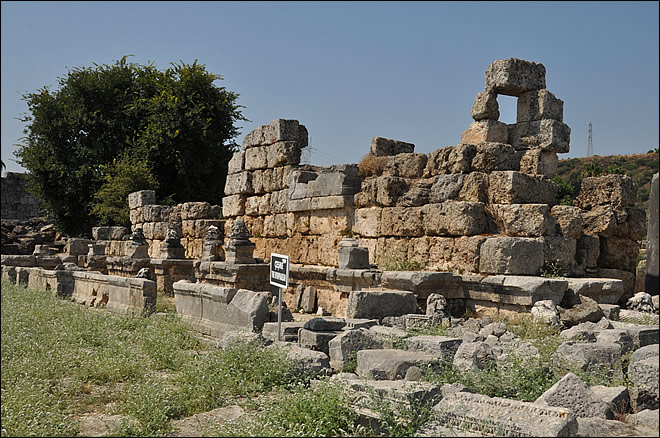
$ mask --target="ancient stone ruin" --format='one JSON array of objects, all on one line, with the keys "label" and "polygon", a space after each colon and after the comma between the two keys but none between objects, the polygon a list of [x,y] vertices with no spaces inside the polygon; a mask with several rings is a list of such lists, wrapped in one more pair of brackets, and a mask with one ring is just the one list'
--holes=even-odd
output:
[{"label": "ancient stone ruin", "polygon": [[[558,205],[554,176],[559,154],[569,152],[570,128],[563,123],[563,102],[546,89],[544,65],[515,58],[493,62],[485,72],[485,90],[476,96],[471,115],[474,120],[461,135],[459,143],[426,154],[414,152],[415,144],[375,136],[362,163],[323,167],[300,164],[301,152],[308,144],[308,130],[296,120],[277,119],[246,134],[242,147],[230,161],[222,207],[194,201],[174,206],[157,205],[154,191],[133,192],[128,198],[132,227],[95,227],[91,239],[68,239],[66,243],[35,245],[29,254],[2,254],[2,275],[15,283],[45,289],[84,305],[126,313],[154,312],[158,291],[175,297],[177,314],[199,332],[219,339],[219,346],[235,336],[251,336],[286,347],[289,357],[303,360],[305,367],[321,375],[342,370],[349,359],[356,360],[355,373],[336,373],[356,396],[354,405],[362,417],[371,418],[363,402],[373,396],[392,401],[433,403],[430,419],[417,436],[438,436],[452,432],[452,426],[475,434],[510,436],[600,436],[615,430],[620,436],[657,435],[658,383],[658,324],[647,326],[621,321],[625,315],[658,312],[657,173],[653,180],[649,226],[649,257],[644,280],[648,291],[635,294],[636,259],[646,232],[644,211],[634,206],[637,190],[631,178],[620,174],[584,179],[574,206]],[[610,366],[630,353],[628,373],[634,389],[588,386],[571,372],[531,404],[470,393],[458,385],[437,386],[419,381],[424,372],[448,361],[459,370],[482,369],[513,354],[525,361],[539,356],[538,350],[487,316],[499,312],[524,312],[563,329],[556,359],[559,367],[569,362],[582,368]],[[283,291],[282,325],[277,324],[276,291],[269,283],[269,260],[272,253],[290,256],[290,287]],[[517,120],[508,125],[499,121],[498,94],[517,97]],[[450,336],[411,336],[405,330],[438,324],[450,326]],[[628,424],[614,420],[612,405],[628,403]],[[319,317],[293,320],[291,310]],[[482,319],[466,318],[468,309]]]}]

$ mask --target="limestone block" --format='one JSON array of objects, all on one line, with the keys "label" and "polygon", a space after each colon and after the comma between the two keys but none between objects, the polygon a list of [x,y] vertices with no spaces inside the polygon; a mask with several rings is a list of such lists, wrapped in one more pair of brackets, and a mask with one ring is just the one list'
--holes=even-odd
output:
[{"label": "limestone block", "polygon": [[583,227],[585,233],[605,237],[615,237],[632,238],[639,241],[645,237],[644,230],[645,214],[643,210],[633,207],[627,207],[607,205],[598,205],[587,211],[583,211]]},{"label": "limestone block", "polygon": [[602,370],[609,369],[611,364],[621,360],[621,346],[614,343],[604,343],[599,342],[591,343],[576,343],[572,341],[568,341],[561,344],[558,348],[555,357],[558,363],[562,363],[572,367],[577,367],[585,371],[595,372],[600,369]]},{"label": "limestone block", "polygon": [[300,163],[301,151],[301,146],[296,142],[292,141],[276,142],[267,148],[267,164],[269,168],[274,168],[274,167],[290,165],[297,165]]},{"label": "limestone block", "polygon": [[309,233],[319,235],[332,234],[336,234],[349,229],[351,225],[351,220],[347,211],[333,209],[331,210],[325,210],[313,209],[309,217]]},{"label": "limestone block", "polygon": [[353,226],[353,232],[364,237],[381,237],[381,220],[382,208],[378,207],[371,207],[369,208],[360,208],[355,210],[355,222]]},{"label": "limestone block", "polygon": [[452,201],[448,201],[440,204],[429,204],[422,207],[421,211],[423,218],[423,226],[425,234],[430,235],[436,235],[467,236],[480,234],[484,231],[487,224],[487,218],[484,204],[476,202]]},{"label": "limestone block", "polygon": [[404,178],[385,176],[376,177],[376,201],[378,205],[387,207],[391,206],[395,206],[399,198],[404,195],[409,188],[408,182]]},{"label": "limestone block", "polygon": [[288,190],[278,190],[270,193],[270,202],[269,211],[272,213],[287,213],[288,197]]},{"label": "limestone block", "polygon": [[570,135],[571,131],[568,126],[556,120],[548,119],[538,121],[524,122],[508,125],[508,141],[505,141],[517,149],[539,148],[545,151],[560,153],[567,153],[570,149]]},{"label": "limestone block", "polygon": [[430,192],[433,182],[429,180],[421,179],[416,181],[406,193],[398,199],[397,204],[398,206],[412,207],[425,205],[429,202]]},{"label": "limestone block", "polygon": [[89,239],[75,238],[69,238],[66,244],[65,249],[66,254],[75,256],[82,255],[86,255],[89,249],[89,245],[95,242]]},{"label": "limestone block", "polygon": [[381,290],[363,290],[359,291],[352,291],[349,295],[347,313],[347,318],[360,318],[381,319],[387,316],[399,316],[410,313],[415,313],[417,306],[417,301],[413,292],[403,291]]},{"label": "limestone block", "polygon": [[475,145],[477,149],[476,155],[472,161],[472,170],[480,172],[489,173],[493,171],[520,170],[520,164],[522,153],[518,151],[512,146],[508,144],[488,142]]},{"label": "limestone block", "polygon": [[582,380],[574,374],[569,372],[550,388],[541,395],[534,403],[543,406],[551,406],[564,408],[572,410],[579,417],[596,417],[608,419],[614,419],[614,413],[611,408],[594,393],[589,388]]},{"label": "limestone block", "polygon": [[164,222],[168,221],[171,213],[173,212],[174,208],[170,206],[153,204],[155,205],[145,205],[140,209],[142,217],[142,222]]},{"label": "limestone block", "polygon": [[255,146],[271,145],[271,144],[282,141],[296,141],[301,148],[307,146],[308,132],[304,125],[300,125],[297,120],[283,119],[278,119],[271,122],[267,125],[263,125],[246,135],[242,145],[242,150]]},{"label": "limestone block", "polygon": [[481,244],[480,251],[480,257],[479,272],[488,274],[537,275],[540,268],[544,265],[543,243],[537,239],[516,237],[495,237],[488,238]]},{"label": "limestone block", "polygon": [[222,201],[222,207],[223,217],[227,217],[242,216],[245,212],[245,196],[238,194],[237,195],[225,196]]},{"label": "limestone block", "polygon": [[554,204],[556,200],[557,185],[551,180],[543,177],[526,175],[520,172],[512,171],[497,171],[491,173],[488,178],[488,183],[489,189],[488,193],[490,202],[498,204],[522,204],[527,203],[550,204]]},{"label": "limestone block", "polygon": [[614,237],[605,238],[600,237],[600,255],[598,259],[598,266],[605,268],[622,269],[631,272],[635,272],[637,255],[639,254],[640,245],[638,241],[624,238]]},{"label": "limestone block", "polygon": [[351,207],[353,203],[353,195],[339,195],[335,196],[330,196],[316,197],[310,198],[310,210],[326,210],[343,209]]},{"label": "limestone block", "polygon": [[551,151],[546,151],[540,148],[532,148],[525,151],[520,160],[520,171],[530,175],[542,175],[551,178],[556,174],[558,166],[558,158],[556,153]]},{"label": "limestone block", "polygon": [[319,351],[329,355],[329,342],[337,336],[343,333],[342,331],[315,331],[304,328],[299,330],[298,337],[298,343],[315,351]]},{"label": "limestone block", "polygon": [[486,241],[487,237],[478,235],[473,236],[467,236],[459,237],[454,240],[451,255],[451,264],[454,272],[462,273],[463,272],[478,272],[479,270],[481,245]]},{"label": "limestone block", "polygon": [[580,265],[591,269],[596,268],[600,254],[600,240],[598,236],[582,234],[578,239],[576,245],[576,260]]},{"label": "limestone block", "polygon": [[250,170],[263,169],[268,167],[268,146],[258,146],[256,147],[252,147],[245,150],[245,170]]},{"label": "limestone block", "polygon": [[514,58],[510,58],[505,60],[497,60],[490,64],[485,73],[485,81],[487,91],[491,89],[499,94],[514,96],[519,96],[523,93],[528,91],[546,89],[545,72],[544,64]]},{"label": "limestone block", "polygon": [[476,121],[487,119],[498,120],[500,115],[499,110],[499,106],[497,100],[497,94],[491,90],[486,90],[481,92],[475,97],[475,101],[471,111],[472,118]]},{"label": "limestone block", "polygon": [[517,105],[517,122],[521,122],[536,121],[544,119],[551,119],[563,122],[563,101],[555,97],[553,93],[546,89],[524,92],[518,96]]},{"label": "limestone block", "polygon": [[557,263],[568,273],[572,272],[576,267],[576,254],[577,246],[576,239],[571,237],[557,236],[543,236],[544,250],[544,264],[549,265],[552,263]]},{"label": "limestone block", "polygon": [[233,155],[228,164],[228,174],[233,174],[238,173],[245,170],[245,151],[241,150],[233,154]]},{"label": "limestone block", "polygon": [[489,211],[492,216],[494,221],[498,226],[500,233],[514,237],[539,237],[554,233],[555,227],[555,219],[549,215],[550,207],[546,204],[489,204]]},{"label": "limestone block", "polygon": [[434,203],[441,203],[450,200],[457,200],[460,192],[464,185],[463,182],[466,176],[463,174],[441,174],[434,177],[432,186],[431,187],[429,195],[429,202]]},{"label": "limestone block", "polygon": [[458,200],[462,201],[488,203],[488,175],[480,172],[472,172],[464,176],[463,186],[458,195]]},{"label": "limestone block", "polygon": [[578,239],[582,233],[582,210],[577,207],[561,205],[555,205],[550,209],[550,214],[556,221],[559,227],[559,232],[565,237],[570,237]]},{"label": "limestone block", "polygon": [[367,379],[378,380],[400,380],[404,378],[409,368],[416,366],[423,368],[429,367],[433,363],[439,361],[431,354],[412,351],[390,349],[375,349],[371,350],[362,350],[357,352],[357,365],[356,374]]},{"label": "limestone block", "polygon": [[403,153],[413,153],[415,145],[401,141],[383,138],[381,137],[373,137],[370,143],[370,153],[376,156],[394,156]]},{"label": "limestone block", "polygon": [[452,173],[467,173],[471,171],[472,161],[476,153],[476,147],[471,144],[460,144],[456,146],[450,146],[436,150],[429,155],[425,172],[425,177],[429,178],[439,174]]},{"label": "limestone block", "polygon": [[414,351],[421,351],[433,354],[447,360],[453,361],[454,356],[457,350],[463,341],[459,338],[453,338],[445,336],[413,336],[404,340],[406,347],[406,349]]},{"label": "limestone block", "polygon": [[368,248],[358,247],[342,247],[340,246],[338,250],[338,269],[369,269],[371,266],[369,260],[369,252]]},{"label": "limestone block", "polygon": [[245,171],[237,173],[228,175],[227,176],[224,193],[227,196],[239,194],[250,194],[254,193],[252,185],[252,173]]},{"label": "limestone block", "polygon": [[194,239],[204,239],[207,233],[210,226],[214,226],[220,229],[225,228],[222,224],[220,219],[197,219],[195,220],[183,220],[181,224],[181,232],[182,230],[181,238]]},{"label": "limestone block", "polygon": [[424,234],[424,229],[422,225],[422,207],[387,207],[382,209],[381,214],[381,235],[388,236],[405,236],[409,237],[420,236]]},{"label": "limestone block", "polygon": [[212,205],[207,202],[187,202],[180,205],[180,210],[181,220],[211,219],[218,219],[220,212],[220,207],[216,205]]},{"label": "limestone block", "polygon": [[141,207],[145,205],[154,204],[156,203],[155,191],[151,190],[144,190],[136,192],[130,193],[128,196],[128,201],[129,209],[133,209]]},{"label": "limestone block", "polygon": [[[283,237],[287,236],[289,231],[293,228],[293,214],[276,214],[274,215],[269,215],[264,217],[264,222],[263,237]],[[289,226],[289,215],[291,222],[291,226]]]},{"label": "limestone block", "polygon": [[293,231],[294,235],[297,234],[310,234],[310,214],[306,212],[294,212],[294,226]]},{"label": "limestone block", "polygon": [[496,120],[486,119],[484,120],[474,121],[462,134],[460,143],[464,145],[469,144],[474,145],[487,142],[504,143],[508,143],[509,137],[508,128],[506,124]]},{"label": "limestone block", "polygon": [[383,175],[408,178],[420,178],[423,176],[427,163],[428,158],[426,154],[420,153],[400,153],[400,154],[390,157],[383,171]]},{"label": "limestone block", "polygon": [[659,392],[658,389],[658,344],[638,348],[631,357],[628,369],[628,375],[633,383],[633,387],[630,394],[631,404],[635,413],[647,409],[658,409]]},{"label": "limestone block", "polygon": [[141,208],[137,208],[129,210],[129,218],[132,225],[139,224],[144,222],[141,213]]},{"label": "limestone block", "polygon": [[432,419],[417,433],[421,436],[447,436],[459,430],[466,435],[487,436],[546,436],[553,437],[576,436],[578,425],[575,414],[568,409],[552,407],[541,407],[536,404],[466,392],[456,392],[445,395],[432,409]]},{"label": "limestone block", "polygon": [[578,197],[577,196],[575,205],[585,210],[589,210],[598,205],[610,205],[614,207],[623,206],[631,206],[635,205],[637,190],[631,176],[616,174],[611,174],[598,177],[588,177],[583,179]]},{"label": "limestone block", "polygon": [[330,361],[335,363],[345,361],[352,355],[361,350],[374,349],[382,348],[383,342],[366,328],[358,328],[358,329],[346,331],[328,342]]},{"label": "limestone block", "polygon": [[251,216],[260,216],[270,214],[270,204],[271,194],[267,193],[267,194],[260,196],[254,196],[246,198],[245,203],[245,214]]},{"label": "limestone block", "polygon": [[355,208],[371,207],[376,205],[377,189],[377,181],[376,177],[371,177],[362,181],[361,188],[360,192],[356,193],[354,197],[354,204]]},{"label": "limestone block", "polygon": [[486,276],[476,275],[462,275],[461,280],[465,293],[465,298],[482,301],[489,301],[506,305],[527,306],[531,307],[540,301],[550,300],[554,305],[558,305],[562,300],[567,288],[567,282],[563,280],[524,275],[490,275]]},{"label": "limestone block", "polygon": [[453,366],[464,372],[475,370],[481,370],[486,368],[495,361],[495,356],[490,346],[484,342],[476,341],[478,342],[465,342],[460,344],[453,359]]}]

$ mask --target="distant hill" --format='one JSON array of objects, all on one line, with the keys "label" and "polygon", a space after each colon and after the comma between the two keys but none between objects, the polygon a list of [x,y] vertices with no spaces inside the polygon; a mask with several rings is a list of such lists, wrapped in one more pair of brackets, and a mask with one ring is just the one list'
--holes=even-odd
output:
[{"label": "distant hill", "polygon": [[631,177],[637,186],[637,199],[636,206],[647,211],[651,180],[654,174],[658,172],[659,166],[659,155],[656,148],[656,152],[644,154],[597,156],[559,160],[557,175],[562,179],[570,183],[574,188],[576,196],[579,191],[581,180],[585,174],[592,176],[600,170],[602,174],[613,173],[622,173]]}]

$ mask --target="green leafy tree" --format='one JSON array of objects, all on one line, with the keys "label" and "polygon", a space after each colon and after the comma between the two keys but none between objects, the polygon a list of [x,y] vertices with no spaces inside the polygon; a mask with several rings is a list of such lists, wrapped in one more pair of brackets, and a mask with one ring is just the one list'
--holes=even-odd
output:
[{"label": "green leafy tree", "polygon": [[569,182],[565,180],[559,175],[555,175],[551,180],[556,183],[558,187],[556,198],[560,205],[566,205],[571,206],[573,202],[574,198],[574,189],[573,185]]},{"label": "green leafy tree", "polygon": [[128,195],[133,192],[141,190],[157,190],[158,182],[153,176],[146,160],[129,156],[125,151],[119,159],[114,159],[112,163],[101,166],[104,174],[104,182],[100,189],[95,193],[91,212],[99,219],[100,225],[111,225],[130,226],[130,215],[127,200]]},{"label": "green leafy tree", "polygon": [[[20,164],[28,170],[29,186],[33,194],[43,200],[49,216],[60,230],[70,235],[89,235],[99,213],[91,211],[100,200],[95,195],[107,181],[105,173],[113,169],[121,173],[112,163],[126,151],[131,158],[144,161],[158,185],[158,199],[170,198],[177,202],[192,201],[207,201],[213,204],[221,204],[229,159],[239,146],[234,141],[239,132],[235,122],[245,120],[236,101],[239,95],[214,84],[221,76],[207,72],[204,65],[179,63],[161,72],[153,66],[128,63],[125,56],[114,64],[72,69],[64,78],[59,78],[59,90],[52,92],[48,86],[23,96],[28,105],[29,114],[24,117],[26,135],[16,155]],[[117,223],[124,219],[105,217]]]}]

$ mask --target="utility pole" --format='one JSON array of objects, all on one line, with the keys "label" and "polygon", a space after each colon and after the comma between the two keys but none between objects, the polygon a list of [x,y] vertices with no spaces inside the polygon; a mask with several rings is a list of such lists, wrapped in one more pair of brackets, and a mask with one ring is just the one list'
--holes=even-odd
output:
[{"label": "utility pole", "polygon": [[587,157],[589,157],[593,156],[593,151],[592,132],[592,124],[590,120],[589,125],[589,131],[588,144]]}]

